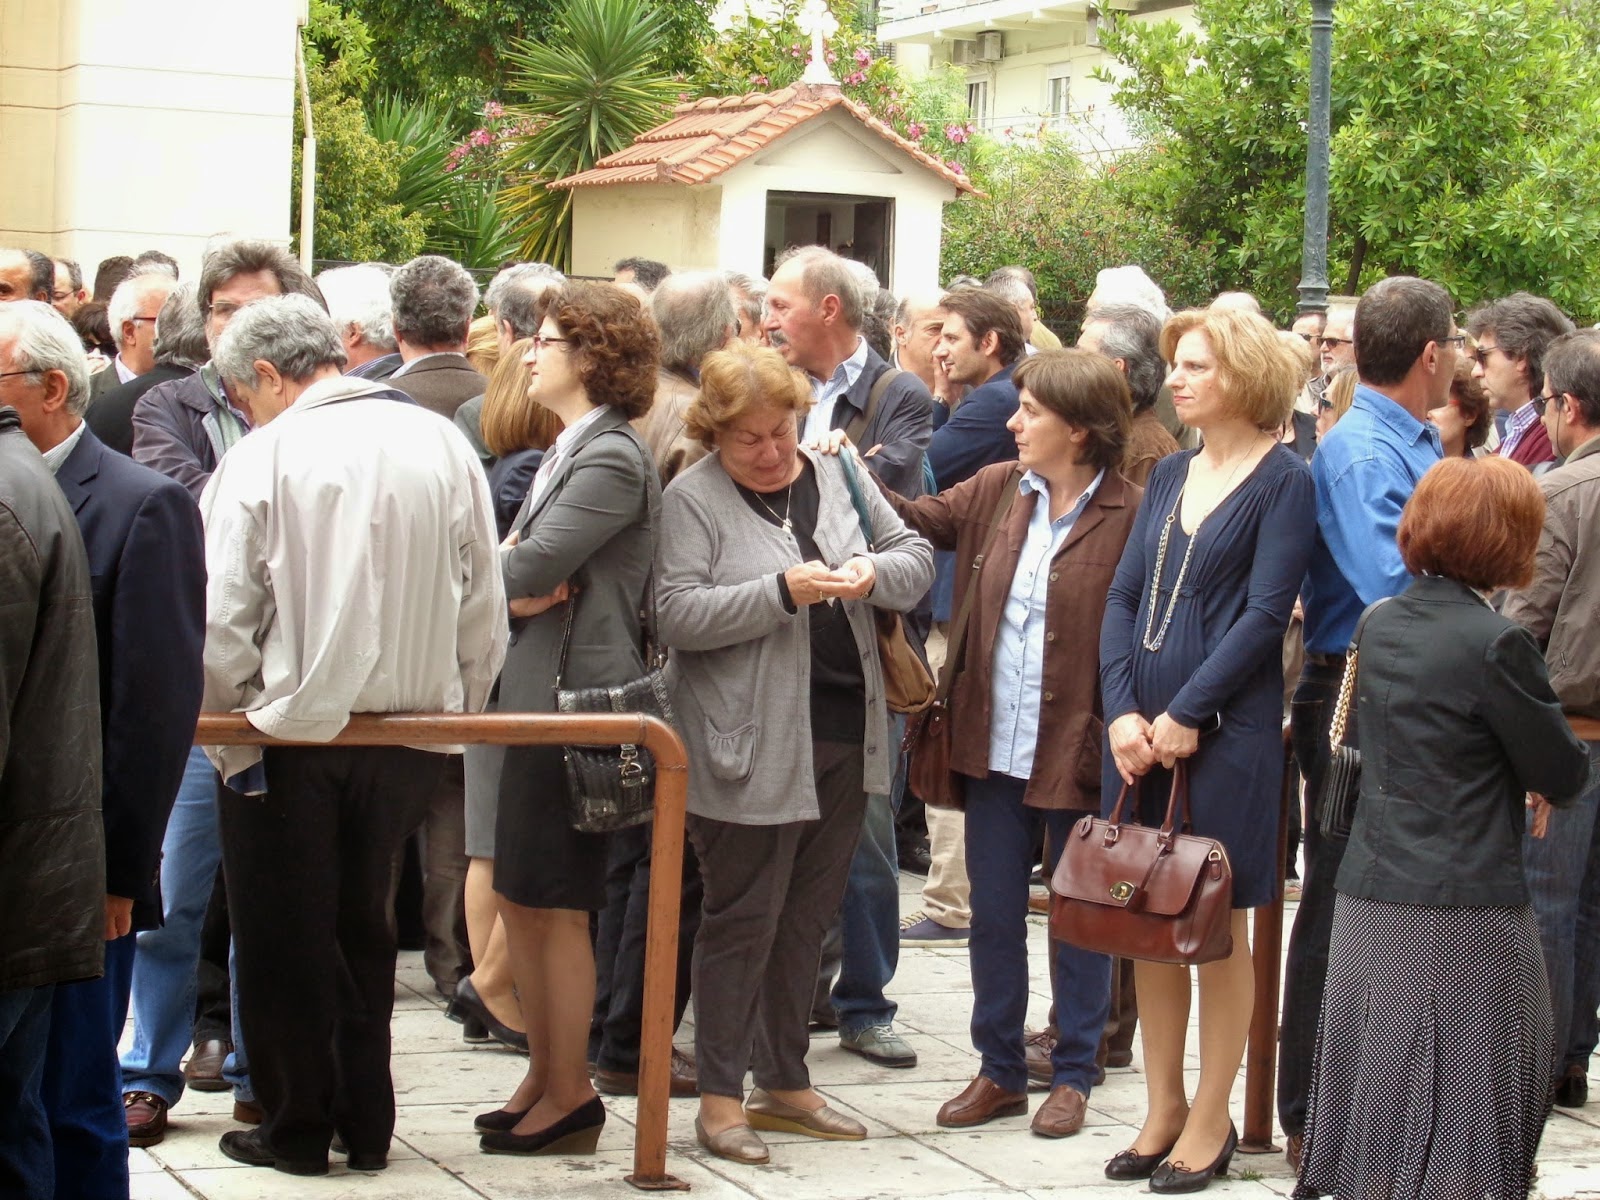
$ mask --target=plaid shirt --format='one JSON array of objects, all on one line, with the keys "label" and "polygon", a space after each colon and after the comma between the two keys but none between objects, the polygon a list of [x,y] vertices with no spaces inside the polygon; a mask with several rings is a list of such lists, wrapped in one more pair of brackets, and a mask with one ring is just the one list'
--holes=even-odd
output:
[{"label": "plaid shirt", "polygon": [[1531,400],[1508,417],[1506,432],[1497,452],[1502,456],[1508,457],[1512,455],[1523,438],[1540,419],[1533,402]]}]

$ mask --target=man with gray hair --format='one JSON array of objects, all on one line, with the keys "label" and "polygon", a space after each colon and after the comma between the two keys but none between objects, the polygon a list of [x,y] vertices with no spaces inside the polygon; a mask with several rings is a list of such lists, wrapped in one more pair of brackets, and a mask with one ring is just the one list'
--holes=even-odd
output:
[{"label": "man with gray hair", "polygon": [[70,321],[76,313],[90,298],[84,283],[81,265],[74,260],[63,258],[54,258],[55,273],[51,304],[54,308]]},{"label": "man with gray hair", "polygon": [[139,399],[159,384],[188,377],[209,358],[203,324],[195,304],[197,284],[191,282],[175,286],[159,310],[153,328],[153,365],[150,370],[110,390],[93,403],[85,419],[91,430],[110,448],[131,457],[133,445],[132,413]]},{"label": "man with gray hair", "polygon": [[117,1047],[126,1019],[137,932],[159,925],[161,897],[156,878],[168,815],[184,774],[200,703],[205,577],[202,531],[194,504],[180,485],[105,448],[82,421],[90,394],[87,361],[80,341],[66,320],[45,304],[25,302],[0,311],[0,371],[10,376],[4,399],[19,412],[23,431],[39,450],[76,516],[95,583],[93,606],[99,663],[101,802],[106,859],[104,976],[55,988],[43,1086],[55,1157],[56,1195],[82,1197],[128,1195],[127,1144]]},{"label": "man with gray hair", "polygon": [[762,328],[762,322],[767,291],[767,280],[758,276],[752,276],[737,272],[727,272],[726,277],[738,321],[738,338],[759,345],[765,345],[765,334]]},{"label": "man with gray hair", "polygon": [[[565,281],[563,274],[547,264],[513,264],[501,270],[486,289],[484,302],[494,323],[500,356],[508,356],[517,342],[535,335],[543,315],[542,301],[545,294]],[[481,428],[481,415],[485,398],[484,390],[480,390],[479,394],[465,401],[454,415],[454,422],[473,447],[486,469],[492,467],[498,458],[484,443]]]},{"label": "man with gray hair", "polygon": [[[1164,326],[1172,313],[1162,289],[1137,264],[1101,269],[1097,274],[1096,285],[1086,304],[1085,319],[1091,318],[1098,307],[1111,304],[1127,304],[1144,309]],[[1178,441],[1181,448],[1193,448],[1199,445],[1198,431],[1190,430],[1179,420],[1168,389],[1163,382],[1156,404],[1156,413],[1163,426]]]},{"label": "man with gray hair", "polygon": [[[504,659],[508,630],[488,484],[469,447],[450,424],[412,405],[392,404],[385,384],[341,375],[345,354],[332,320],[309,300],[292,296],[261,301],[237,316],[215,346],[215,366],[259,426],[223,458],[202,497],[208,574],[205,708],[242,713],[262,732],[303,742],[328,742],[358,713],[481,711]],[[239,747],[209,749],[224,781],[218,819],[236,948],[240,1016],[265,1117],[258,1129],[224,1134],[220,1149],[234,1161],[295,1174],[325,1175],[336,1115],[352,1171],[383,1170],[395,1121],[389,1057],[396,945],[390,921],[389,885],[402,842],[422,819],[442,776],[445,754],[404,747]]]},{"label": "man with gray hair", "polygon": [[316,279],[347,355],[346,374],[376,380],[389,378],[402,365],[395,338],[390,287],[391,268],[378,262],[324,270]]},{"label": "man with gray hair", "polygon": [[1154,410],[1167,372],[1160,350],[1161,323],[1146,309],[1132,305],[1109,304],[1096,307],[1085,322],[1076,347],[1092,351],[1112,360],[1127,380],[1133,404],[1133,421],[1121,471],[1125,478],[1143,487],[1158,460],[1181,449]]},{"label": "man with gray hair", "polygon": [[395,329],[402,365],[390,378],[421,405],[449,419],[468,400],[484,393],[486,379],[470,365],[465,355],[470,326],[479,300],[478,288],[469,272],[453,260],[437,255],[423,255],[397,269],[390,283]]},{"label": "man with gray hair", "polygon": [[664,485],[707,453],[705,446],[684,432],[684,413],[697,396],[700,362],[712,351],[723,349],[737,337],[738,322],[725,275],[710,270],[673,274],[663,280],[651,296],[650,309],[660,332],[662,350],[654,404],[636,426],[655,458]]},{"label": "man with gray hair", "polygon": [[54,277],[54,266],[48,258],[35,252],[0,246],[0,303],[28,300],[50,303]]},{"label": "man with gray hair", "polygon": [[986,277],[983,285],[987,288],[1006,287],[1010,299],[1017,295],[1008,285],[1019,285],[1027,291],[1028,297],[1025,302],[1016,297],[1013,302],[1018,304],[1025,328],[1031,327],[1027,341],[1034,350],[1056,349],[1063,348],[1060,339],[1038,317],[1038,285],[1033,272],[1024,266],[1013,264],[997,268]]},{"label": "man with gray hair", "polygon": [[163,270],[132,275],[117,287],[107,306],[107,318],[117,353],[110,365],[92,376],[90,407],[96,406],[106,394],[150,371],[155,366],[154,345],[156,320],[167,298],[177,286],[176,280]]}]

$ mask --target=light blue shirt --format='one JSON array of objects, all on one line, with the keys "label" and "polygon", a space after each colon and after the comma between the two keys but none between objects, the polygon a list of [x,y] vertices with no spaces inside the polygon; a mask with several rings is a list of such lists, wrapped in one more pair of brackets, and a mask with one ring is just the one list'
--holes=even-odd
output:
[{"label": "light blue shirt", "polygon": [[867,363],[868,346],[863,337],[859,338],[857,346],[851,355],[838,365],[828,380],[810,379],[815,402],[807,417],[801,441],[808,443],[818,441],[832,428],[838,397],[849,391],[860,377]]},{"label": "light blue shirt", "polygon": [[1038,495],[1004,609],[995,644],[991,689],[989,770],[1024,780],[1031,776],[1037,746],[1046,636],[1046,610],[1051,574],[1050,565],[1105,477],[1102,469],[1068,512],[1052,522],[1048,482],[1029,470],[1020,481],[1020,495]]}]

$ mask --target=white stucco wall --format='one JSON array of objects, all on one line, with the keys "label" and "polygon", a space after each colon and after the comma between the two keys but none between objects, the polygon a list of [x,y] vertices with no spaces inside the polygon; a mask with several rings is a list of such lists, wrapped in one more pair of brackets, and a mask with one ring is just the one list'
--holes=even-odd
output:
[{"label": "white stucco wall", "polygon": [[655,259],[679,270],[719,268],[717,224],[721,213],[720,187],[713,184],[693,187],[678,185],[626,185],[579,188],[574,191],[572,273],[610,278],[616,261],[633,256]]},{"label": "white stucco wall", "polygon": [[300,0],[0,0],[0,176],[0,241],[78,260],[90,276],[101,258],[159,248],[179,259],[187,273],[197,270],[207,240],[220,233],[287,241],[289,224],[295,41]]}]

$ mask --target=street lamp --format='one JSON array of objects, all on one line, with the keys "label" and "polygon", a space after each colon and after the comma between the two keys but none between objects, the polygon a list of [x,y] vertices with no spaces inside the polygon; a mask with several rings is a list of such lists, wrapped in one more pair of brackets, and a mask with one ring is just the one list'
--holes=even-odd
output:
[{"label": "street lamp", "polygon": [[1309,110],[1302,276],[1299,286],[1299,313],[1326,313],[1329,287],[1327,246],[1328,232],[1330,115],[1331,111],[1331,60],[1334,0],[1313,0],[1310,30],[1310,106]]}]

